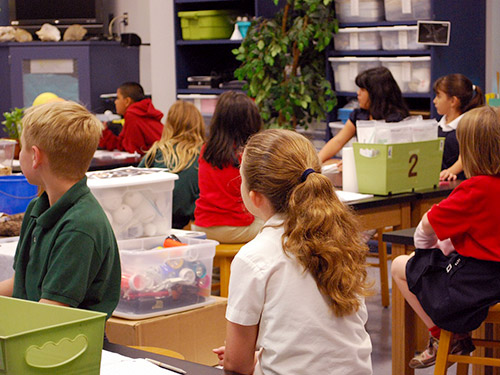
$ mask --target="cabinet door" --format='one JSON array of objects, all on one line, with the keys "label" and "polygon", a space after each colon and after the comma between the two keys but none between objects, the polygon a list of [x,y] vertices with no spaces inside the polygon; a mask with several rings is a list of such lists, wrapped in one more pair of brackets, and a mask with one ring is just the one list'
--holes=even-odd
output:
[{"label": "cabinet door", "polygon": [[28,46],[24,47],[10,47],[11,69],[11,97],[12,106],[21,107],[30,106],[37,95],[43,92],[52,92],[63,98],[76,101],[85,104],[90,104],[90,84],[89,80],[90,72],[87,47],[75,47]]}]

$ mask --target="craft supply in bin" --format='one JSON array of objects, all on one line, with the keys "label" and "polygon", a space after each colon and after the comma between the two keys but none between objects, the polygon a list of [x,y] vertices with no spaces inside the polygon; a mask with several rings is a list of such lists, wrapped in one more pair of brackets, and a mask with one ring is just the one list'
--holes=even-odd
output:
[{"label": "craft supply in bin", "polygon": [[431,0],[384,0],[385,18],[388,21],[404,21],[427,20],[431,19]]},{"label": "craft supply in bin", "polygon": [[371,22],[382,21],[384,17],[384,5],[382,0],[335,0],[335,11],[337,19],[341,22]]},{"label": "craft supply in bin", "polygon": [[122,271],[121,295],[119,303],[113,315],[129,319],[139,319],[168,314],[187,310],[213,302],[210,297],[211,287],[213,259],[215,255],[215,249],[217,241],[178,236],[179,240],[186,245],[171,247],[163,247],[165,237],[156,237],[118,241]]},{"label": "craft supply in bin", "polygon": [[361,27],[363,28],[354,27],[352,28],[340,28],[334,36],[334,42],[335,50],[341,51],[360,50],[377,50],[381,49],[381,42],[380,35],[376,27]]},{"label": "craft supply in bin", "polygon": [[358,74],[368,69],[380,66],[380,59],[377,57],[330,57],[329,60],[333,69],[335,84],[335,91],[352,92],[357,92],[357,87],[355,83],[355,79]]},{"label": "craft supply in bin", "polygon": [[430,67],[431,57],[429,56],[417,56],[413,57],[405,56],[398,56],[396,57],[380,57],[381,64],[389,69],[400,88],[403,93],[427,93],[430,91],[431,71]]},{"label": "craft supply in bin", "polygon": [[88,172],[88,185],[92,192],[103,208],[111,224],[117,240],[164,235],[168,235],[172,225],[172,197],[174,186],[174,181],[178,179],[177,174],[168,173],[166,169],[126,167],[102,171]]},{"label": "craft supply in bin", "polygon": [[8,375],[73,374],[99,374],[106,314],[99,312],[74,308],[59,306],[0,296],[0,373]]},{"label": "craft supply in bin", "polygon": [[401,25],[403,26],[398,26],[378,27],[381,38],[382,50],[419,50],[428,48],[426,45],[417,43],[417,26],[411,26]]}]

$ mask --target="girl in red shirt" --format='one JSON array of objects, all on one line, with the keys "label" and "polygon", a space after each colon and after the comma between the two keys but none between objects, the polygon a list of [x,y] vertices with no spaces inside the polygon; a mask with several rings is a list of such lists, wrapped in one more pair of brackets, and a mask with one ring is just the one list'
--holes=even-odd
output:
[{"label": "girl in red shirt", "polygon": [[241,159],[242,149],[249,137],[262,129],[262,122],[258,109],[254,102],[242,92],[227,91],[219,97],[209,128],[209,134],[207,142],[202,148],[199,160],[199,169],[198,176],[200,195],[196,203],[195,214],[195,223],[191,229],[205,232],[208,238],[225,243],[236,243],[247,242],[254,238],[262,226],[263,222],[252,215],[244,206],[240,191],[241,179],[239,170]]},{"label": "girl in red shirt", "polygon": [[[486,317],[490,306],[500,302],[500,221],[497,216],[500,211],[500,117],[494,108],[484,106],[467,111],[458,125],[456,133],[465,174],[469,179],[461,183],[445,200],[434,206],[425,214],[416,230],[415,239],[422,243],[422,237],[432,244],[430,249],[416,249],[415,254],[399,256],[392,263],[392,275],[402,294],[429,329],[431,336],[427,348],[408,363],[413,368],[425,368],[435,363],[441,328],[455,333],[450,352],[465,354],[475,349],[470,339],[470,332],[478,327]],[[455,252],[444,252],[436,248],[438,240],[442,241],[451,240]]]}]

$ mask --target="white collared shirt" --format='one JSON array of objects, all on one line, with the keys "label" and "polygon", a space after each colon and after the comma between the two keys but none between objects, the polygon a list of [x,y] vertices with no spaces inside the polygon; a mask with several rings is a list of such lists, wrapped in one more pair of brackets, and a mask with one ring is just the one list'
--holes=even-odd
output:
[{"label": "white collared shirt", "polygon": [[312,275],[308,272],[303,272],[303,268],[295,259],[284,254],[281,243],[281,239],[284,231],[280,217],[276,215],[268,220],[256,238],[240,249],[232,263],[229,290],[229,296],[226,318],[231,322],[242,325],[259,325],[257,346],[262,349],[255,373],[269,375],[301,375],[305,374],[358,375],[372,375],[370,337],[366,331],[367,311],[363,300],[358,311],[350,315],[338,318],[334,315],[320,292]]},{"label": "white collared shirt", "polygon": [[464,114],[461,114],[460,116],[448,123],[446,123],[446,115],[443,115],[441,119],[438,124],[442,129],[445,132],[449,132],[453,130],[456,130],[459,123]]}]

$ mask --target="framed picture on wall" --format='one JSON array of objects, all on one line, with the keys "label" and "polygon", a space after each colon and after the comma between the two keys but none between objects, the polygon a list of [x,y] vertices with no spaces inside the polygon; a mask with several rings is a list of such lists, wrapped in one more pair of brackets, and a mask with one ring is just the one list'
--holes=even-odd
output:
[{"label": "framed picture on wall", "polygon": [[445,46],[449,46],[451,23],[448,21],[417,21],[417,42],[420,44],[432,45]]}]

